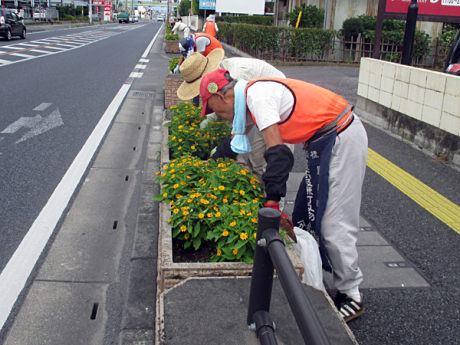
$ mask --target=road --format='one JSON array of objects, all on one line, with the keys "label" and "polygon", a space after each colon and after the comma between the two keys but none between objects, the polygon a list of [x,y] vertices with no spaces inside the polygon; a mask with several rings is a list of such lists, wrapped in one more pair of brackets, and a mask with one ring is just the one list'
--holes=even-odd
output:
[{"label": "road", "polygon": [[[36,224],[45,206],[49,208],[51,196],[72,164],[84,173],[90,161],[81,166],[83,161],[75,159],[110,105],[124,85],[131,84],[142,71],[138,64],[143,54],[162,24],[146,22],[130,25],[118,24],[29,34],[26,40],[14,39],[9,42],[0,40],[0,77],[4,84],[2,91],[2,115],[0,119],[0,273],[0,283],[5,280],[4,275],[8,264],[27,278],[27,270],[22,266],[29,265],[34,266],[35,261],[26,263],[30,259],[27,255],[19,260],[11,260],[19,245],[26,242],[24,238],[35,225],[41,237],[39,243],[31,243],[35,247],[44,247],[53,230],[45,237],[46,223],[50,218],[60,219],[67,204],[67,200],[59,200],[54,203],[59,213],[46,216],[46,221]],[[98,142],[92,141],[92,150],[96,150],[105,133],[99,131]],[[5,304],[2,311],[7,316]],[[2,291],[2,298],[6,296],[6,291]],[[80,181],[74,175],[73,181]],[[20,264],[11,266],[14,261]],[[76,190],[70,190],[70,196]],[[9,296],[15,293],[8,291]]]}]

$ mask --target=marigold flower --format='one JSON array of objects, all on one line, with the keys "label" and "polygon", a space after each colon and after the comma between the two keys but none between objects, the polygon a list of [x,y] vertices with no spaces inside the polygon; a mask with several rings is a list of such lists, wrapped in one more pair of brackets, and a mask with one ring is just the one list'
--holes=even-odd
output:
[{"label": "marigold flower", "polygon": [[254,223],[257,223],[257,218],[253,218],[250,220]]},{"label": "marigold flower", "polygon": [[189,215],[189,211],[183,211],[183,214],[184,216]]},{"label": "marigold flower", "polygon": [[217,251],[217,256],[219,256],[223,253],[222,252],[219,248]]},{"label": "marigold flower", "polygon": [[230,233],[226,230],[224,230],[222,234],[222,236],[227,237],[229,234]]},{"label": "marigold flower", "polygon": [[241,233],[240,235],[240,239],[242,240],[246,240],[248,237],[249,236],[245,233]]},{"label": "marigold flower", "polygon": [[246,211],[242,209],[242,211],[241,209],[239,213],[241,214],[239,215],[245,215],[246,213]]},{"label": "marigold flower", "polygon": [[185,232],[187,229],[188,228],[184,225],[183,224],[180,228],[181,232]]},{"label": "marigold flower", "polygon": [[162,172],[160,171],[159,171],[155,174],[158,175]]},{"label": "marigold flower", "polygon": [[238,249],[234,249],[233,252],[234,255],[237,255],[238,251]]},{"label": "marigold flower", "polygon": [[212,213],[208,213],[207,216],[208,218],[212,218],[213,216],[213,214]]},{"label": "marigold flower", "polygon": [[257,234],[257,233],[254,233],[254,237],[256,240]]},{"label": "marigold flower", "polygon": [[192,199],[188,199],[187,202],[190,203],[193,201]]},{"label": "marigold flower", "polygon": [[227,199],[223,199],[223,203],[228,203],[228,200]]},{"label": "marigold flower", "polygon": [[165,198],[169,195],[166,193],[164,193],[163,196]]},{"label": "marigold flower", "polygon": [[234,221],[230,223],[230,227],[231,225],[232,227],[236,226],[237,222],[236,224],[236,221]]},{"label": "marigold flower", "polygon": [[175,169],[171,169],[169,172],[170,174],[171,172],[171,174],[175,172]]},{"label": "marigold flower", "polygon": [[181,145],[179,148],[178,146],[178,150],[181,150],[182,149]]},{"label": "marigold flower", "polygon": [[168,223],[171,223],[171,218],[169,218],[168,221]]},{"label": "marigold flower", "polygon": [[173,174],[172,176],[171,174],[171,179],[174,179],[175,178],[175,174]]},{"label": "marigold flower", "polygon": [[215,217],[220,217],[221,215],[220,211],[219,213],[218,211],[215,215]]},{"label": "marigold flower", "polygon": [[182,196],[179,194],[178,193],[175,197],[178,199],[180,199]]},{"label": "marigold flower", "polygon": [[204,217],[205,215],[202,213],[200,213],[199,216],[200,219]]},{"label": "marigold flower", "polygon": [[246,171],[244,170],[242,170],[241,173],[242,175],[246,175]]},{"label": "marigold flower", "polygon": [[178,209],[174,209],[173,212],[175,214],[179,213],[180,210]]}]

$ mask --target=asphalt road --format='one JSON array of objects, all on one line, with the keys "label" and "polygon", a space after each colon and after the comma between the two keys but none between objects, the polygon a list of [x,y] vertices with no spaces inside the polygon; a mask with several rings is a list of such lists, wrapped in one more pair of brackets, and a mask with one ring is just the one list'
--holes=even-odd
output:
[{"label": "asphalt road", "polygon": [[[62,52],[31,59],[22,57],[0,56],[2,60],[10,59],[18,62],[0,66],[0,78],[3,82],[1,107],[0,130],[0,272],[3,269],[81,148],[122,85],[127,79],[147,46],[162,23],[146,25],[140,24],[126,26],[118,24],[96,27],[29,33],[26,41],[14,38],[9,42],[0,40],[0,52],[12,52],[6,47],[17,44],[16,52],[28,47],[17,45],[22,43],[44,45],[44,39],[59,38],[53,41],[63,41],[81,35],[91,38],[98,34],[100,39],[77,48],[66,47]],[[30,121],[39,115],[45,119],[58,110],[62,120],[54,123],[55,127],[47,130],[43,121],[40,128],[24,125],[13,128],[9,127],[23,117]],[[33,110],[44,103],[50,104],[45,110]],[[25,51],[21,53],[33,55],[33,51]],[[34,130],[42,134],[27,134]]]}]

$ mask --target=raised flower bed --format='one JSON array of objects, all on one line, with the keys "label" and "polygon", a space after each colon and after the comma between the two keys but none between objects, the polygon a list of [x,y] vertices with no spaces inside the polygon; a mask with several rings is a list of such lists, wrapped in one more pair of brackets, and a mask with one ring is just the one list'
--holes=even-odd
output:
[{"label": "raised flower bed", "polygon": [[[229,159],[203,161],[209,156],[209,151],[220,143],[230,132],[228,125],[222,121],[213,122],[202,131],[199,127],[200,120],[199,115],[201,109],[185,103],[173,108],[172,121],[165,124],[169,131],[167,143],[163,138],[162,148],[162,171],[158,172],[158,182],[162,184],[161,193],[154,198],[160,202],[160,223],[158,269],[158,288],[160,293],[182,279],[193,276],[250,275],[255,245],[255,238],[257,226],[257,213],[264,200],[263,192],[257,180],[245,167]],[[185,249],[190,248],[197,250],[207,241],[211,241],[215,246],[215,250],[205,263],[179,263],[173,261],[173,240],[181,244]],[[303,268],[292,246],[288,246],[288,252],[300,276],[303,272]],[[171,161],[166,162],[163,157],[170,149]]]}]

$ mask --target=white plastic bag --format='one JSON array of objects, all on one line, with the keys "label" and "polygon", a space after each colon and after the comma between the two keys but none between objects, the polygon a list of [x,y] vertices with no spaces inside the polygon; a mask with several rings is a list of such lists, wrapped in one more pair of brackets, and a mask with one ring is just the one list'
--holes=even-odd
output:
[{"label": "white plastic bag", "polygon": [[302,263],[304,266],[304,272],[302,278],[303,282],[321,289],[325,290],[322,271],[322,263],[317,242],[310,233],[297,227],[294,227],[294,231],[297,239],[297,243],[293,243],[294,248],[298,254]]}]

